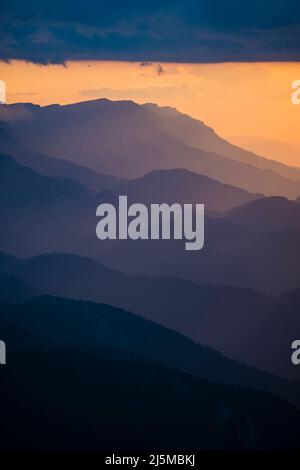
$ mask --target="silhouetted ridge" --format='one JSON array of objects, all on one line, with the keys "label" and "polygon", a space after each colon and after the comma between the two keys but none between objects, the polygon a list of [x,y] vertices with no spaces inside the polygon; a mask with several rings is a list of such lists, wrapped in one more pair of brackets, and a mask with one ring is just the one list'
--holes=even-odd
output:
[{"label": "silhouetted ridge", "polygon": [[[27,105],[15,106],[5,106],[0,115],[2,121],[10,122],[10,134],[23,144],[37,152],[55,158],[68,160],[79,165],[87,166],[92,170],[102,174],[113,175],[120,178],[135,178],[155,169],[186,168],[192,171],[208,176],[221,182],[240,187],[250,192],[271,195],[279,194],[294,198],[298,197],[300,192],[300,178],[295,170],[259,157],[230,144],[219,137],[202,123],[180,114],[174,115],[146,105],[139,105],[130,101],[111,101],[103,99],[72,104],[37,107]],[[178,118],[179,125],[173,121]]]}]

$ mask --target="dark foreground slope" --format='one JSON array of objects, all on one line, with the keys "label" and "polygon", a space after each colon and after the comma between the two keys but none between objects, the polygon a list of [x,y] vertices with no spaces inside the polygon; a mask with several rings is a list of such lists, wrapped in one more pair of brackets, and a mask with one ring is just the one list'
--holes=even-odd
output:
[{"label": "dark foreground slope", "polygon": [[1,435],[1,449],[152,449],[247,449],[251,448],[268,449],[298,448],[297,431],[300,424],[300,413],[281,400],[266,394],[227,386],[217,385],[154,364],[111,359],[102,352],[96,355],[75,351],[33,351],[11,355],[10,364],[1,375],[1,425],[5,432]]},{"label": "dark foreground slope", "polygon": [[[186,337],[162,326],[126,311],[102,304],[49,297],[43,296],[22,303],[10,304],[0,304],[0,325],[1,337],[6,341],[9,355],[10,351],[33,350],[35,345],[31,341],[31,336],[40,338],[39,349],[47,350],[49,343],[57,349],[64,350],[89,351],[93,354],[98,354],[98,350],[102,348],[116,350],[120,356],[128,353],[143,360],[158,363],[164,366],[175,368],[184,372],[224,384],[233,384],[270,392],[279,396],[300,407],[300,391],[298,382],[290,382],[262,372],[254,368],[248,367],[236,361],[231,360],[211,349],[202,347]],[[22,331],[21,339],[15,338],[11,332],[14,327]],[[29,333],[30,339],[26,341],[25,331]]]}]

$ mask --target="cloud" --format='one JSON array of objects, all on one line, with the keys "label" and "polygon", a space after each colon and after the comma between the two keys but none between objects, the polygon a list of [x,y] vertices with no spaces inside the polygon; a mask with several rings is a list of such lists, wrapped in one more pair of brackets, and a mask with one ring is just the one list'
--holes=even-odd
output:
[{"label": "cloud", "polygon": [[155,69],[154,70],[155,75],[159,76],[165,73],[165,71],[164,67],[160,64],[155,64],[151,62],[149,62],[145,61],[140,63],[140,67],[145,68]]},{"label": "cloud", "polygon": [[165,73],[165,71],[162,65],[161,64],[157,64],[156,69],[155,67],[156,73],[159,76]]},{"label": "cloud", "polygon": [[[150,2],[114,0],[107,2],[100,0],[86,0],[85,2],[41,0],[2,0],[0,37],[1,43],[1,60],[22,59],[42,63],[55,63],[79,59],[131,60],[138,61],[146,67],[150,64],[164,62],[218,62],[227,61],[300,60],[300,10],[298,0],[278,0],[242,2],[237,0],[154,0]],[[161,66],[157,65],[157,76],[163,73]]]},{"label": "cloud", "polygon": [[36,92],[31,92],[25,91],[23,92],[11,92],[8,94],[12,97],[27,96],[35,96],[39,94]]},{"label": "cloud", "polygon": [[140,63],[140,67],[144,68],[145,67],[153,67],[153,63],[151,62],[147,62],[145,61]]},{"label": "cloud", "polygon": [[106,98],[114,100],[138,100],[155,101],[158,99],[166,99],[171,100],[176,99],[194,99],[195,97],[196,90],[188,85],[183,84],[176,86],[162,86],[160,87],[156,86],[141,88],[133,88],[115,89],[103,87],[102,88],[81,90],[78,94],[82,97],[97,98]]}]

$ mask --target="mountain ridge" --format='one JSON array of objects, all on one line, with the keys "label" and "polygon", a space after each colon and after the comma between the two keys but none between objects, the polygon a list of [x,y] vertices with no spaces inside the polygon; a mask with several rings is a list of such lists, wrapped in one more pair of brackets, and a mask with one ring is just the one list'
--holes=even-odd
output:
[{"label": "mountain ridge", "polygon": [[[280,374],[296,379],[300,376],[289,360],[290,345],[285,333],[294,333],[295,328],[288,329],[289,319],[284,317],[277,317],[281,324],[279,329],[274,329],[273,320],[274,311],[279,307],[277,298],[244,287],[198,284],[171,277],[152,278],[145,276],[131,276],[111,269],[92,259],[65,254],[47,254],[14,263],[1,273],[21,279],[38,291],[50,295],[86,301],[103,302],[118,308],[126,309],[149,320],[153,321],[186,335],[196,341],[220,351],[228,356],[273,373],[277,372],[277,363],[272,360],[277,349],[285,360],[285,367],[280,366]],[[290,311],[293,318],[297,303]],[[251,341],[252,337],[257,338],[254,345]],[[267,341],[265,327],[268,331]]]},{"label": "mountain ridge", "polygon": [[52,177],[63,177],[74,180],[78,183],[85,186],[90,189],[97,191],[111,188],[119,181],[114,177],[99,174],[86,167],[78,165],[69,161],[56,158],[52,158],[35,151],[26,146],[10,135],[8,125],[4,126],[1,122],[0,129],[0,153],[10,156],[23,166],[28,166],[35,171],[45,176]]},{"label": "mountain ridge", "polygon": [[[106,348],[131,352],[154,362],[218,383],[232,384],[272,392],[299,406],[299,384],[295,382],[290,382],[244,365],[226,357],[210,348],[205,348],[179,333],[127,311],[104,304],[45,296],[40,296],[22,303],[8,304],[1,304],[0,321],[25,331],[47,344],[48,340],[59,349],[61,344],[64,349],[75,349],[81,351],[97,352],[97,348]],[[156,347],[153,348],[154,337]]]},{"label": "mountain ridge", "polygon": [[[188,144],[204,150],[218,154],[234,160],[250,164],[264,170],[269,169],[287,178],[300,180],[300,168],[298,167],[283,163],[275,159],[267,158],[262,155],[252,151],[245,149],[241,146],[233,144],[224,138],[220,137],[214,129],[208,126],[202,121],[192,117],[185,113],[179,112],[176,108],[166,107],[160,107],[155,104],[149,103],[143,105],[159,113],[166,128],[172,135],[180,136],[181,139]],[[179,121],[178,125],[169,121],[171,116],[174,121]],[[169,119],[164,119],[166,114]]]},{"label": "mountain ridge", "polygon": [[[105,99],[80,102],[75,104],[40,107],[22,105],[5,108],[0,119],[9,121],[14,136],[30,147],[53,158],[63,158],[90,168],[104,174],[111,174],[119,178],[133,178],[141,176],[154,169],[165,169],[184,166],[189,169],[226,183],[241,187],[249,191],[270,195],[281,194],[295,199],[300,193],[300,182],[282,176],[267,168],[261,169],[247,163],[221,156],[214,152],[193,147],[164,131],[161,125],[161,119],[157,112],[153,112],[131,101],[110,101]],[[17,115],[14,119],[14,110]]]}]

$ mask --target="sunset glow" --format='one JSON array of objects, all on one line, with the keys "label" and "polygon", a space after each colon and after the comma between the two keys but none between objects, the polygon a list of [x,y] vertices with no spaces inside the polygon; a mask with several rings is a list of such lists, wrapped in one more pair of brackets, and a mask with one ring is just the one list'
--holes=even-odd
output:
[{"label": "sunset glow", "polygon": [[[276,158],[290,164],[300,165],[300,152],[299,126],[300,106],[293,105],[291,101],[291,83],[300,77],[300,63],[237,63],[215,64],[142,63],[132,62],[78,61],[68,62],[64,65],[38,65],[21,61],[0,64],[0,78],[6,82],[8,103],[21,102],[31,102],[42,105],[57,103],[63,104],[100,98],[107,98],[113,100],[133,100],[139,103],[154,102],[162,106],[171,106],[203,121],[214,129],[222,136],[239,141],[241,136],[246,141],[255,138],[263,138],[281,142],[282,146],[276,146]],[[287,154],[285,144],[293,147],[294,151]]]}]

